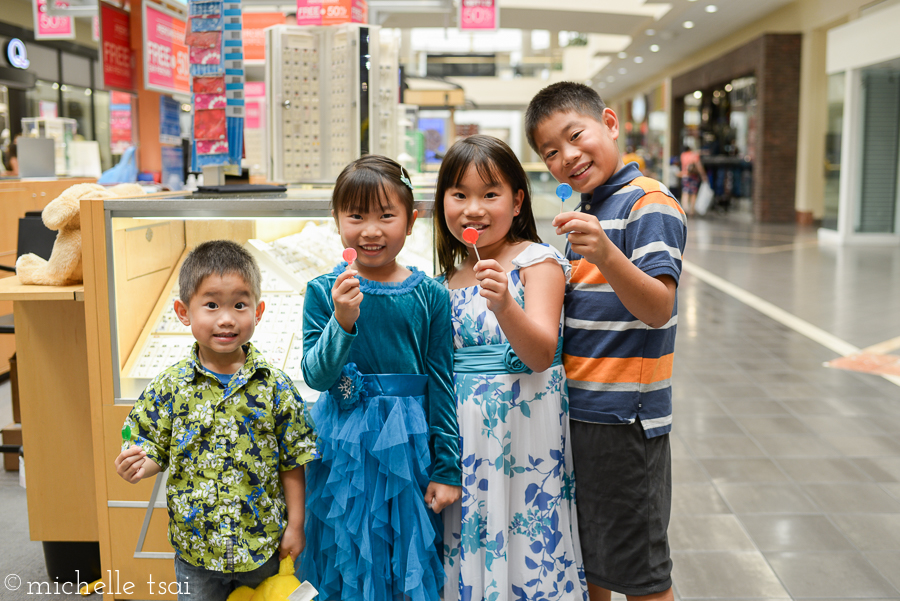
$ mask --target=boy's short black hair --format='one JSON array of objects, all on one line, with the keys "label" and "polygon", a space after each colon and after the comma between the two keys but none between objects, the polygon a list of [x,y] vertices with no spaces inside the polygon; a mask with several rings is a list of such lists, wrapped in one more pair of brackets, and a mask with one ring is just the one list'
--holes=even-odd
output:
[{"label": "boy's short black hair", "polygon": [[595,119],[602,123],[604,109],[608,108],[599,95],[592,87],[574,82],[564,81],[552,84],[544,88],[533,97],[527,108],[525,116],[525,129],[528,142],[533,150],[538,151],[534,138],[537,127],[546,119],[556,113],[572,111]]},{"label": "boy's short black hair", "polygon": [[223,276],[230,273],[238,274],[252,290],[255,302],[259,303],[261,296],[261,272],[255,259],[243,246],[230,240],[212,240],[201,243],[191,250],[180,268],[179,277],[179,298],[187,306],[205,278],[211,275]]}]

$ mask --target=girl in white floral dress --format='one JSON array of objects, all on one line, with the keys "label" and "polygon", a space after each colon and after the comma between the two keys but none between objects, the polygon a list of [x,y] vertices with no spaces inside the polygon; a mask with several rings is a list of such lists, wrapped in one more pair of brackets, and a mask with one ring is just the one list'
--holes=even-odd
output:
[{"label": "girl in white floral dress", "polygon": [[[587,600],[587,594],[579,544],[571,459],[565,374],[560,361],[563,295],[570,268],[565,257],[539,240],[532,213],[528,180],[518,160],[506,144],[492,137],[475,135],[457,142],[444,158],[438,178],[435,207],[437,252],[443,279],[451,294],[454,353],[454,382],[459,422],[463,485],[462,499],[444,510],[445,600]],[[466,228],[478,230],[477,254],[462,239]]]}]

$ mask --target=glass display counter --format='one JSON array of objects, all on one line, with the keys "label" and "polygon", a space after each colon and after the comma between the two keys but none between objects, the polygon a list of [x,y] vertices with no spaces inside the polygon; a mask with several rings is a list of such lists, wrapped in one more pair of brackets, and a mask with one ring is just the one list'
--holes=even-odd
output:
[{"label": "glass display counter", "polygon": [[[286,193],[237,198],[205,195],[107,201],[104,205],[107,235],[111,248],[108,286],[116,368],[116,403],[131,404],[154,376],[186,355],[194,342],[189,329],[174,314],[173,305],[178,293],[178,269],[188,251],[203,240],[225,238],[241,243],[257,260],[262,272],[262,298],[266,303],[266,311],[251,340],[271,363],[287,372],[306,398],[312,392],[303,385],[300,364],[302,356],[302,308],[307,282],[333,268],[340,260],[343,246],[330,213],[327,190],[291,189]],[[431,219],[418,220],[399,257],[401,263],[418,268],[431,276],[434,272]],[[430,213],[431,200],[418,202],[420,214]]]}]

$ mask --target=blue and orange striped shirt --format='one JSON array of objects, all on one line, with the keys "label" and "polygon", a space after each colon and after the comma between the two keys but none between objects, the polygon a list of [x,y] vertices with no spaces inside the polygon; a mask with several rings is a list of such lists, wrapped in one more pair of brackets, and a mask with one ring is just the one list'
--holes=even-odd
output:
[{"label": "blue and orange striped shirt", "polygon": [[[629,424],[639,418],[647,439],[668,433],[672,424],[672,403],[671,382],[677,319],[677,297],[670,321],[658,328],[652,328],[639,320],[628,311],[598,268],[576,253],[567,245],[566,255],[574,268],[566,291],[563,360],[568,380],[571,419],[602,424]],[[679,281],[686,236],[686,217],[679,203],[662,183],[643,176],[635,164],[630,163],[614,174],[591,194],[583,194],[579,210],[597,217],[610,240],[642,271],[652,277],[668,275]]]}]

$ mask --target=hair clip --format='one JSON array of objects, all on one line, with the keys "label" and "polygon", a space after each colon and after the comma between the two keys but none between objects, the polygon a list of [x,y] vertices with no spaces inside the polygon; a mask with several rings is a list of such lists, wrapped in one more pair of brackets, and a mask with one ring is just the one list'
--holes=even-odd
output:
[{"label": "hair clip", "polygon": [[409,177],[405,174],[409,173],[401,166],[401,175],[400,179],[402,183],[406,185],[412,192],[414,189],[412,183]]}]

